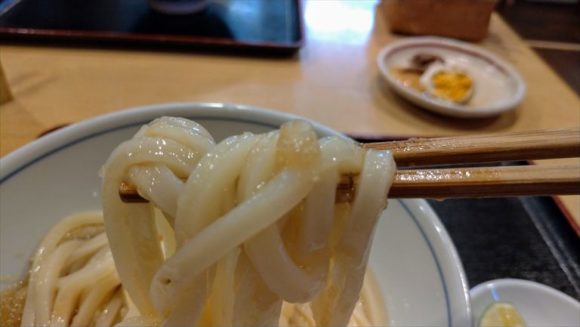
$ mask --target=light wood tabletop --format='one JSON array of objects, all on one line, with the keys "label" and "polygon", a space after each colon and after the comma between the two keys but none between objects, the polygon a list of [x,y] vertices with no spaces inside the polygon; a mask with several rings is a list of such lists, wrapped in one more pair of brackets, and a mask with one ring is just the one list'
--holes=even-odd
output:
[{"label": "light wood tabletop", "polygon": [[580,125],[580,103],[577,95],[496,15],[492,17],[489,35],[480,45],[512,64],[527,83],[528,91],[524,101],[515,111],[492,118],[472,120],[455,119],[433,114],[412,105],[393,94],[381,80],[376,63],[376,56],[381,48],[400,37],[390,34],[382,8],[374,1],[304,1],[304,18],[306,41],[304,48],[291,58],[258,58],[189,52],[177,52],[25,45],[1,45],[0,60],[14,99],[0,107],[0,155],[3,156],[32,141],[48,129],[125,108],[157,103],[193,101],[241,103],[301,115],[355,136],[367,137],[452,135],[520,131],[549,128],[576,127]]}]

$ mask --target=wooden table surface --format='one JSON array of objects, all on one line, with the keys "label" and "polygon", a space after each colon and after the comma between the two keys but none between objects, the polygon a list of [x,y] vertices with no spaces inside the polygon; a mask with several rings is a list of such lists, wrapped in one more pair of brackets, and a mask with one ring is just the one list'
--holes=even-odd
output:
[{"label": "wooden table surface", "polygon": [[[302,115],[352,135],[369,137],[421,135],[425,136],[503,132],[580,126],[580,103],[576,94],[495,14],[492,18],[489,35],[480,45],[513,64],[527,82],[528,92],[523,104],[514,111],[494,118],[471,120],[452,119],[427,112],[406,102],[393,94],[382,82],[375,63],[379,49],[400,37],[390,34],[381,7],[377,7],[375,1],[305,1],[304,8],[306,46],[293,58],[257,58],[193,53],[47,46],[4,45],[0,46],[0,57],[14,100],[0,107],[0,157],[32,141],[47,129],[130,107],[167,102],[200,101],[242,103]],[[572,205],[580,203],[577,197],[573,197]]]}]

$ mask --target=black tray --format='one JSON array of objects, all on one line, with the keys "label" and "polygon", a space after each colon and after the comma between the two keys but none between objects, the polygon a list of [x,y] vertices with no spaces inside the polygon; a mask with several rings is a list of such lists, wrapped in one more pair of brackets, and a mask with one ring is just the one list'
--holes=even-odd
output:
[{"label": "black tray", "polygon": [[233,0],[210,2],[209,6],[201,12],[189,15],[167,15],[156,12],[149,7],[147,0],[106,0],[90,1],[68,0],[0,0],[0,40],[22,41],[78,43],[94,45],[151,46],[166,48],[223,49],[252,51],[266,53],[292,54],[304,44],[301,5],[300,0]]},{"label": "black tray", "polygon": [[580,239],[551,197],[522,197],[520,198],[463,199],[429,202],[445,225],[461,257],[468,280],[471,288],[485,281],[501,278],[517,278],[531,280],[551,286],[575,298],[580,300]]}]

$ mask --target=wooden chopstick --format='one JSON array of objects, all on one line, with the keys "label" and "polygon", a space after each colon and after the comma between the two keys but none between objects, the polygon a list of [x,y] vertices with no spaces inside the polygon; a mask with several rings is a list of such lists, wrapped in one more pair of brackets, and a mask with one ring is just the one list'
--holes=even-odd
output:
[{"label": "wooden chopstick", "polygon": [[[440,168],[409,170],[398,170],[389,194],[390,198],[443,198],[478,197],[565,194],[580,194],[580,165],[536,166],[523,166]],[[362,145],[366,148],[391,150],[399,167],[444,164],[556,158],[580,157],[580,129],[562,129],[520,133],[500,134],[489,136],[452,137],[429,139],[412,139],[404,141],[370,143]],[[337,188],[337,202],[352,201],[356,186],[355,176],[344,176]],[[122,200],[126,202],[146,202],[131,185],[122,184],[119,190]]]},{"label": "wooden chopstick", "polygon": [[477,197],[489,197],[543,195],[553,195],[580,194],[580,165],[527,166],[518,166],[488,167],[466,168],[432,169],[424,170],[403,170],[397,171],[395,180],[389,192],[389,197],[398,198],[454,198]]},{"label": "wooden chopstick", "polygon": [[[575,194],[580,194],[580,165],[555,165],[551,166],[518,166],[453,168],[437,169],[397,170],[393,184],[389,191],[389,198],[452,198],[485,197],[548,195],[556,194],[560,195]],[[351,202],[354,198],[356,186],[356,176],[343,176],[337,188],[336,202]],[[130,203],[139,203],[146,202],[131,185],[122,183],[119,191],[122,201]]]},{"label": "wooden chopstick", "polygon": [[365,143],[362,147],[383,150],[391,150],[399,167],[412,166],[424,166],[440,164],[471,163],[494,162],[510,160],[523,160],[580,157],[580,128],[574,129],[561,129],[477,136],[446,137],[440,138],[415,138],[402,141]]}]

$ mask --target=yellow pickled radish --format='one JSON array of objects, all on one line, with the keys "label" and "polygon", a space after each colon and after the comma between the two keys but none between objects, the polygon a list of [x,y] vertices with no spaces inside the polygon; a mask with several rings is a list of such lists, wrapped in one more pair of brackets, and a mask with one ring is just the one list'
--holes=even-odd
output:
[{"label": "yellow pickled radish", "polygon": [[522,317],[515,307],[511,303],[506,303],[496,302],[489,306],[484,313],[480,320],[479,327],[527,327]]}]

